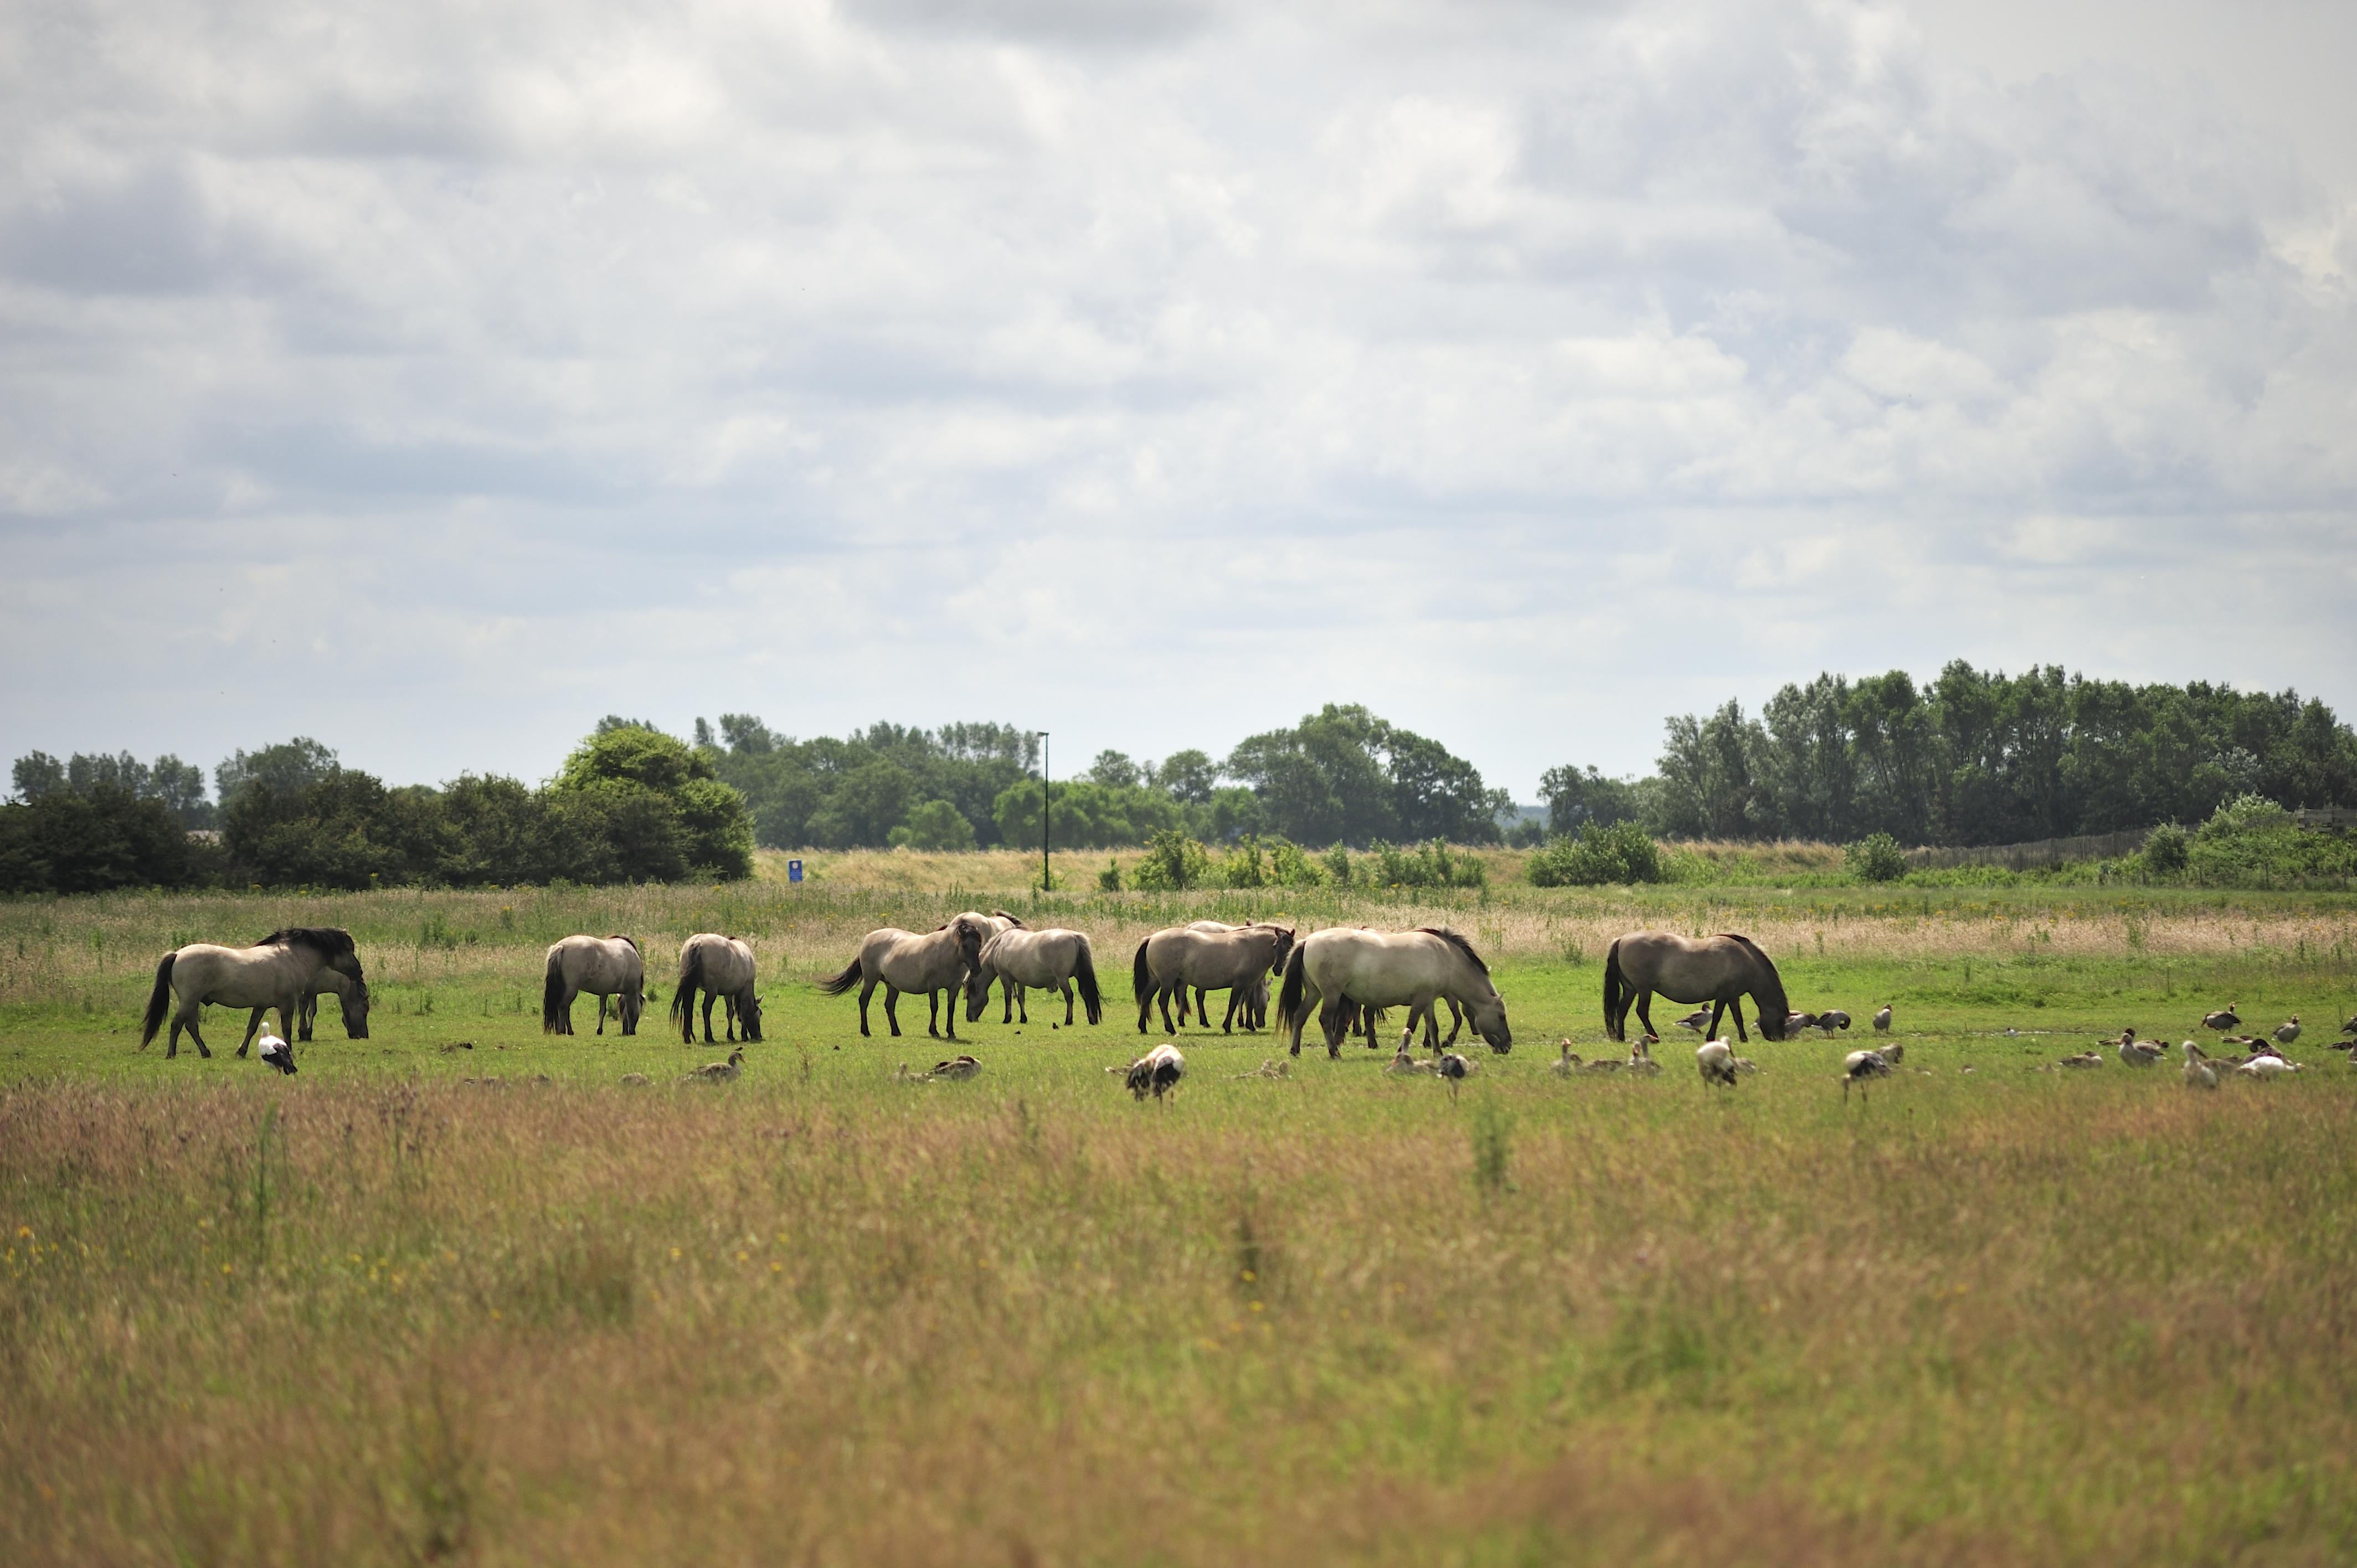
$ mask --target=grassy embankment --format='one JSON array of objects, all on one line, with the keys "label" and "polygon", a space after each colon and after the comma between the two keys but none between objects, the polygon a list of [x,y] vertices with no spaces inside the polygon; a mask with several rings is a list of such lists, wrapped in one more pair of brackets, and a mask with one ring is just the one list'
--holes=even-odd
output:
[{"label": "grassy embankment", "polygon": [[[107,899],[0,905],[0,1561],[917,1562],[2345,1561],[2357,1550],[2357,1264],[2346,1238],[2357,1186],[2357,1076],[2318,1045],[2349,1010],[2357,928],[2348,899],[2287,896],[1508,889],[1433,897],[1028,896],[1018,856],[822,861],[804,887]],[[1135,1106],[1100,1069],[1135,1049],[1125,961],[1145,929],[1244,906],[1323,922],[1456,923],[1494,954],[1519,1040],[1462,1094],[1306,1053],[1288,1081],[1232,1080],[1275,1048],[1190,1033],[1190,1079],[1171,1107]],[[1911,1071],[1846,1107],[1829,1074],[1851,1039],[1753,1046],[1763,1075],[1708,1097],[1674,1032],[1660,1080],[1557,1079],[1544,1068],[1558,1034],[1593,1056],[1602,946],[1634,923],[1749,930],[1778,955],[1800,1005],[1897,1004]],[[976,902],[1088,929],[1104,954],[1109,1018],[1100,1030],[965,1026],[987,1068],[969,1085],[891,1083],[933,1043],[858,1039],[853,1007],[808,988],[873,923],[925,924]],[[166,946],[301,919],[353,928],[381,995],[371,1041],[345,1042],[330,1014],[292,1081],[249,1063],[135,1051],[135,1012]],[[680,936],[713,927],[752,936],[770,982],[770,1035],[736,1086],[677,1088],[669,1076],[720,1053],[663,1036],[550,1039],[537,1030],[538,950],[568,929],[632,930],[662,976]],[[2302,1079],[2195,1097],[2168,1070],[2035,1071],[2123,1022],[2173,1037],[2225,1000],[2256,1022],[2303,1015]]]}]

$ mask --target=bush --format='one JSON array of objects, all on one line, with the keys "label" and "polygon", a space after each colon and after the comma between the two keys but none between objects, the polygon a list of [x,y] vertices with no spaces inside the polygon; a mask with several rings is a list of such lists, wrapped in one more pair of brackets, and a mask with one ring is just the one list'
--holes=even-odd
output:
[{"label": "bush", "polygon": [[1232,889],[1254,889],[1266,886],[1269,880],[1267,865],[1257,836],[1247,833],[1232,850],[1222,864],[1220,876],[1221,886]]},{"label": "bush", "polygon": [[1904,854],[1896,840],[1888,832],[1877,832],[1847,846],[1845,858],[1847,870],[1861,881],[1878,883],[1895,881],[1905,875],[1909,868]]},{"label": "bush", "polygon": [[1315,887],[1325,879],[1320,867],[1298,846],[1280,838],[1271,847],[1267,881],[1270,886],[1300,888]]},{"label": "bush", "polygon": [[935,799],[919,806],[909,813],[905,824],[891,830],[887,841],[895,847],[908,847],[924,851],[962,851],[974,849],[976,838],[972,825],[952,802]]},{"label": "bush", "polygon": [[2188,863],[2189,834],[2174,824],[2165,823],[2155,828],[2147,837],[2142,854],[2145,870],[2153,875],[2170,875],[2184,872]]},{"label": "bush", "polygon": [[1116,893],[1123,890],[1123,878],[1117,861],[1109,855],[1107,866],[1098,875],[1097,886],[1100,891]]},{"label": "bush", "polygon": [[1206,846],[1174,828],[1155,833],[1147,844],[1146,855],[1134,872],[1134,885],[1142,891],[1179,891],[1207,884],[1213,870]]},{"label": "bush", "polygon": [[1635,821],[1623,820],[1605,826],[1590,822],[1582,827],[1577,839],[1559,838],[1532,857],[1526,871],[1527,881],[1537,886],[1654,884],[1664,879],[1665,870],[1661,849]]},{"label": "bush", "polygon": [[27,803],[0,805],[0,893],[81,893],[145,886],[185,886],[196,878],[199,860],[183,826],[161,800],[135,798],[128,789],[99,783],[86,794],[60,789]]},{"label": "bush", "polygon": [[2247,794],[2222,806],[2191,835],[2187,847],[2187,875],[2199,884],[2227,886],[2272,886],[2326,879],[2344,879],[2357,874],[2357,843],[2344,836],[2299,829],[2290,813],[2266,798]]}]

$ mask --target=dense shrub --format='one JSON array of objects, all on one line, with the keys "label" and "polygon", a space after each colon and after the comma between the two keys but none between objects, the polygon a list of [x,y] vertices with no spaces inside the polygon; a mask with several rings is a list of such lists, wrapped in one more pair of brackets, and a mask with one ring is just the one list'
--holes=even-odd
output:
[{"label": "dense shrub", "polygon": [[1178,891],[1210,885],[1213,872],[1205,845],[1174,828],[1156,833],[1146,845],[1146,853],[1133,874],[1134,886],[1146,891]]},{"label": "dense shrub", "polygon": [[26,802],[0,805],[0,893],[82,893],[132,886],[188,885],[201,874],[201,855],[172,811],[160,799],[142,799],[122,787],[101,782],[85,792],[59,789]]},{"label": "dense shrub", "polygon": [[1607,825],[1591,822],[1582,827],[1577,839],[1558,839],[1532,857],[1525,871],[1528,881],[1536,886],[1622,885],[1661,882],[1665,876],[1661,849],[1636,822],[1625,820]]},{"label": "dense shrub", "polygon": [[2188,864],[2189,835],[2175,824],[2165,823],[2155,828],[2147,837],[2142,852],[2143,865],[2148,874],[2164,876],[2173,875],[2182,872]]},{"label": "dense shrub", "polygon": [[1846,868],[1861,881],[1878,883],[1896,881],[1906,875],[1908,866],[1904,854],[1895,839],[1888,832],[1876,832],[1848,845],[1846,852]]},{"label": "dense shrub", "polygon": [[1414,848],[1405,848],[1377,840],[1359,864],[1359,875],[1377,886],[1421,888],[1433,887],[1477,887],[1487,885],[1487,867],[1479,858],[1455,852],[1445,842],[1434,840]]},{"label": "dense shrub", "polygon": [[974,849],[976,838],[972,826],[952,802],[937,800],[921,804],[909,813],[907,822],[889,831],[887,841],[894,847],[908,847],[927,851],[958,851]]},{"label": "dense shrub", "polygon": [[2357,875],[2357,843],[2342,835],[2302,830],[2286,810],[2264,797],[2246,793],[2222,806],[2192,834],[2187,847],[2186,876],[2198,883],[2212,886],[2265,886]]}]

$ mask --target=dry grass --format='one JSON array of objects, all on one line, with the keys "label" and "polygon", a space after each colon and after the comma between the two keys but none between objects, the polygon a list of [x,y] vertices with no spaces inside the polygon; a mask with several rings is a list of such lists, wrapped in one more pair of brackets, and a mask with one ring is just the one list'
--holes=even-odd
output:
[{"label": "dry grass", "polygon": [[2339,1084],[2197,1099],[2156,1083],[1919,1081],[1845,1120],[1813,1083],[1761,1079],[1722,1105],[1684,1082],[1574,1089],[1534,1074],[1482,1085],[1510,1128],[1512,1189],[1484,1197],[1470,1175],[1469,1107],[1361,1069],[1291,1085],[1201,1083],[1167,1112],[1121,1101],[1087,1063],[1042,1067],[1021,1089],[890,1090],[831,1061],[735,1093],[255,1081],[191,1091],[27,1084],[0,1099],[0,1195],[9,1223],[0,1355],[13,1411],[0,1441],[0,1554],[8,1561],[941,1562],[1641,1561],[1833,1562],[2341,1561],[2357,1543],[2357,1340],[2346,1236],[2357,1106]]}]

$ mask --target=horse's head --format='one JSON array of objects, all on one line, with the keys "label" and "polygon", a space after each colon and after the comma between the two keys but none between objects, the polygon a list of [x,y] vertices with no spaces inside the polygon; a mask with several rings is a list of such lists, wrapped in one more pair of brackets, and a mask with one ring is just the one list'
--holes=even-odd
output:
[{"label": "horse's head", "polygon": [[1497,1054],[1508,1054],[1512,1047],[1512,1036],[1502,998],[1492,989],[1487,996],[1475,999],[1469,1010],[1469,1017],[1474,1028]]},{"label": "horse's head", "polygon": [[356,978],[339,994],[343,1023],[348,1037],[354,1040],[369,1038],[368,1017],[371,1003],[365,980]]},{"label": "horse's head", "polygon": [[979,1021],[986,1004],[994,972],[985,963],[983,954],[988,944],[970,945],[961,940],[961,950],[967,966],[963,992],[969,1023]]},{"label": "horse's head", "polygon": [[763,1039],[761,1028],[761,1002],[759,996],[748,992],[738,1004],[738,1022],[743,1038],[758,1043]]},{"label": "horse's head", "polygon": [[1271,927],[1276,933],[1273,957],[1270,967],[1271,975],[1281,974],[1297,939],[1297,929],[1277,927]]}]

